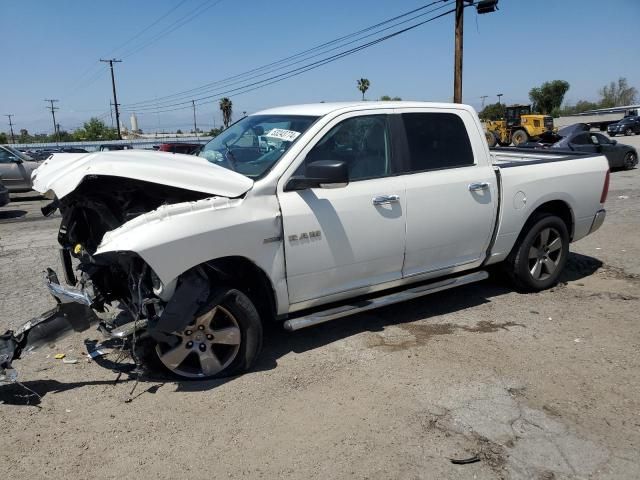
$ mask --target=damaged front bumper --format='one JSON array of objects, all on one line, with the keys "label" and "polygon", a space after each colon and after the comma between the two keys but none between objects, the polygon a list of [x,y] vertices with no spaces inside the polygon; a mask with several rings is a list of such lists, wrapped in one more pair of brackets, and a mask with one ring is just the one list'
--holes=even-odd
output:
[{"label": "damaged front bumper", "polygon": [[12,370],[12,361],[20,358],[23,351],[30,351],[44,344],[52,342],[71,331],[79,332],[87,330],[93,324],[98,323],[98,318],[91,307],[92,299],[89,293],[84,289],[71,288],[60,285],[56,273],[51,269],[47,269],[45,276],[45,285],[58,304],[55,308],[27,321],[15,331],[9,330],[0,336],[0,380],[15,380],[15,374]]}]

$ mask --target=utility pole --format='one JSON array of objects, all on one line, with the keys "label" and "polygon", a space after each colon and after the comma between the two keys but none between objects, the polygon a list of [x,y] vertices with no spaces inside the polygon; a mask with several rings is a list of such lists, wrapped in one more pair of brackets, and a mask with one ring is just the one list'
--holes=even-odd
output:
[{"label": "utility pole", "polygon": [[501,103],[501,98],[503,95],[504,94],[500,93],[498,95],[497,93],[498,101],[499,106]]},{"label": "utility pole", "polygon": [[[456,0],[455,19],[455,43],[454,66],[454,94],[453,99],[454,103],[462,103],[462,81],[463,59],[463,32],[464,10],[466,6],[474,5],[474,0]],[[480,14],[490,13],[497,10],[498,0],[481,0],[476,3],[477,13]]]},{"label": "utility pole", "polygon": [[113,63],[117,63],[122,62],[122,60],[110,59],[100,59],[100,62],[109,63],[111,74],[112,83],[113,95],[114,100],[113,101],[115,109],[117,131],[118,135],[118,139],[122,139],[120,126],[119,109],[118,110],[119,105],[117,101],[116,88],[114,74]]},{"label": "utility pole", "polygon": [[198,133],[196,121],[196,107],[195,102],[192,98],[193,116],[194,128],[194,132],[197,139],[198,137]]},{"label": "utility pole", "polygon": [[482,104],[481,108],[484,108],[485,103],[485,99],[488,98],[488,95],[484,95],[480,97],[482,100]]},{"label": "utility pole", "polygon": [[463,31],[464,9],[464,4],[465,0],[456,0],[455,21],[455,43],[454,66],[454,94],[453,99],[454,103],[462,103],[462,73],[463,51]]},{"label": "utility pole", "polygon": [[59,109],[58,107],[54,107],[54,102],[58,102],[60,100],[54,99],[46,99],[44,101],[46,102],[50,102],[50,107],[48,107],[50,110],[52,115],[53,121],[54,135],[56,139],[56,144],[60,143],[59,142],[59,137],[57,129],[57,125],[55,115],[55,111]]},{"label": "utility pole", "polygon": [[7,116],[9,120],[10,130],[11,135],[12,143],[15,144],[15,137],[14,133],[13,128],[11,117],[15,115],[13,114],[5,114],[5,116]]}]

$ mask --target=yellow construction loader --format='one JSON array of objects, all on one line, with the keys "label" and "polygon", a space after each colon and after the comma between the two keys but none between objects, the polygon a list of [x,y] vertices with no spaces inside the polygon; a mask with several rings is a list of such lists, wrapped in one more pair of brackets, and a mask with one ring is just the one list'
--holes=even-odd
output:
[{"label": "yellow construction loader", "polygon": [[489,146],[493,147],[497,145],[504,146],[509,146],[512,142],[514,146],[518,146],[531,140],[536,140],[543,134],[548,131],[553,131],[553,119],[550,115],[534,114],[531,113],[531,105],[514,105],[506,107],[505,112],[505,118],[500,120],[487,121],[485,124],[485,133]]}]

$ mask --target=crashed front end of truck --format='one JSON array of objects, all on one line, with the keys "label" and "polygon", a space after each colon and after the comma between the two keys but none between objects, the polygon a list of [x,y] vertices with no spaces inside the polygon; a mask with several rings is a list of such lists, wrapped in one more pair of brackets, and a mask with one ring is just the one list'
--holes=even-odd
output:
[{"label": "crashed front end of truck", "polygon": [[[70,331],[83,331],[96,324],[105,338],[118,340],[119,348],[128,351],[136,366],[142,369],[165,356],[165,366],[172,367],[172,350],[180,344],[193,345],[195,353],[206,354],[206,348],[212,348],[210,326],[198,323],[198,313],[211,298],[207,274],[202,268],[191,269],[169,284],[164,285],[151,267],[136,253],[125,249],[101,251],[101,246],[124,225],[128,226],[150,214],[162,215],[163,209],[182,206],[188,211],[194,203],[217,199],[213,191],[197,191],[198,186],[176,180],[161,182],[161,177],[186,166],[167,167],[155,176],[138,174],[141,168],[128,165],[129,176],[118,176],[118,163],[127,161],[120,152],[110,154],[93,154],[91,159],[68,155],[50,158],[34,175],[34,188],[53,198],[41,211],[49,216],[59,209],[62,218],[58,234],[62,269],[61,274],[48,267],[44,273],[45,284],[57,303],[56,308],[29,321],[19,328],[0,335],[0,379],[12,379],[12,364],[23,352],[52,341]],[[205,377],[217,373],[214,369],[190,368],[181,352],[179,373],[185,377]],[[162,168],[161,164],[146,164],[147,168]],[[144,180],[140,177],[151,177],[153,181]]]}]

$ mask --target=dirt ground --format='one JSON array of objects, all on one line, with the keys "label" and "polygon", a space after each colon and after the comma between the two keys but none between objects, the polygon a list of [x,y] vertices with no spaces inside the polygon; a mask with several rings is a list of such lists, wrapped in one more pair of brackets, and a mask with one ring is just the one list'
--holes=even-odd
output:
[{"label": "dirt ground", "polygon": [[[178,382],[160,377],[136,382],[86,359],[83,340],[100,338],[94,330],[66,337],[59,344],[32,352],[16,363],[22,384],[42,398],[15,384],[0,386],[0,478],[127,478],[456,479],[640,479],[640,170],[613,172],[607,220],[599,232],[573,245],[569,265],[558,287],[538,294],[520,294],[496,279],[293,333],[275,329],[267,334],[262,358],[251,373],[224,381]],[[59,218],[42,219],[36,210],[43,202],[32,195],[22,195],[0,210],[0,332],[48,309],[53,303],[41,283],[40,271],[49,264],[57,267],[56,232]],[[68,365],[52,357],[59,351],[80,362]],[[480,461],[460,466],[449,460],[476,457]],[[640,135],[618,140],[640,145]]]}]

